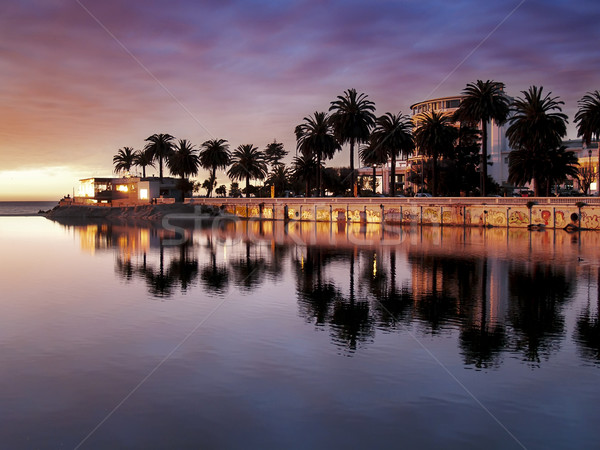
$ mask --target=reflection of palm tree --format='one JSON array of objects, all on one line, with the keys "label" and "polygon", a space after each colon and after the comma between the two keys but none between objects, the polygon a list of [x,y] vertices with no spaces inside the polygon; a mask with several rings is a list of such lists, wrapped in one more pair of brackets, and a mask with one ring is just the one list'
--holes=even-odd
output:
[{"label": "reflection of palm tree", "polygon": [[591,312],[589,301],[585,310],[578,318],[575,333],[576,340],[582,356],[586,361],[590,360],[596,363],[600,363],[600,269],[599,267],[597,281],[597,308],[595,314]]},{"label": "reflection of palm tree", "polygon": [[417,280],[417,286],[413,285],[413,294],[417,303],[416,311],[423,321],[427,323],[432,333],[436,333],[443,329],[450,322],[456,319],[457,307],[457,298],[449,287],[448,281],[457,278],[455,271],[464,270],[465,266],[462,261],[458,264],[453,258],[441,258],[437,256],[412,253],[409,257],[413,272]]},{"label": "reflection of palm tree", "polygon": [[331,306],[333,301],[337,298],[341,296],[339,289],[331,282],[323,280],[323,269],[327,262],[327,258],[325,254],[325,250],[321,248],[309,246],[306,250],[306,255],[301,257],[301,260],[296,260],[297,291],[302,315],[308,320],[314,320],[316,325],[322,325],[328,322],[331,317]]},{"label": "reflection of palm tree", "polygon": [[161,298],[169,297],[173,295],[174,279],[170,273],[165,272],[164,263],[164,246],[160,244],[159,257],[159,266],[158,271],[146,266],[143,272],[144,277],[148,286],[149,291],[154,297]]},{"label": "reflection of palm tree", "polygon": [[340,298],[335,301],[331,323],[332,336],[335,343],[353,353],[357,348],[358,344],[373,338],[373,321],[370,312],[369,302],[362,300],[356,300],[354,273],[355,257],[354,250],[350,254],[350,290],[348,299]]},{"label": "reflection of palm tree", "polygon": [[246,249],[245,258],[241,258],[237,261],[230,263],[234,273],[234,283],[241,289],[250,291],[257,287],[263,280],[263,273],[265,269],[265,262],[263,258],[251,256],[251,244],[248,240],[245,244]]},{"label": "reflection of palm tree", "polygon": [[[461,327],[460,340],[460,345],[466,365],[473,365],[477,368],[487,368],[495,364],[496,359],[499,353],[506,345],[506,335],[504,327],[494,323],[488,323],[488,314],[487,310],[488,302],[488,295],[487,282],[488,278],[487,261],[485,258],[482,263],[482,268],[480,280],[481,289],[479,293],[465,298],[471,298],[475,301],[479,300],[481,307],[479,320],[472,320],[475,318],[469,317]],[[470,286],[475,284],[468,283]]]},{"label": "reflection of palm tree", "polygon": [[173,278],[178,280],[182,290],[184,293],[193,282],[198,274],[198,261],[194,258],[189,258],[188,251],[191,246],[191,242],[189,240],[179,246],[180,253],[178,259],[172,261],[169,268],[169,273],[172,274]]},{"label": "reflection of palm tree", "polygon": [[222,294],[228,285],[229,277],[227,268],[223,265],[218,265],[216,259],[216,254],[211,236],[209,237],[208,242],[210,249],[210,264],[204,265],[201,271],[201,278],[204,283],[210,292],[214,292],[218,294]]},{"label": "reflection of palm tree", "polygon": [[[363,275],[364,279],[368,280],[370,291],[374,296],[376,300],[373,306],[377,314],[379,325],[385,328],[391,328],[400,322],[406,321],[410,322],[412,307],[414,302],[412,294],[407,286],[398,289],[396,278],[396,253],[394,249],[390,252],[389,265],[389,276],[385,271],[380,260],[376,260],[375,252],[373,255],[374,264],[368,265]],[[376,263],[376,271],[371,269]]]},{"label": "reflection of palm tree", "polygon": [[540,362],[540,351],[547,357],[551,352],[557,348],[564,330],[564,318],[560,313],[562,303],[569,300],[572,295],[573,287],[569,277],[559,267],[547,266],[536,262],[533,267],[528,271],[519,265],[510,268],[508,277],[510,298],[509,319],[518,336],[516,342],[516,350],[524,352],[528,362]]}]

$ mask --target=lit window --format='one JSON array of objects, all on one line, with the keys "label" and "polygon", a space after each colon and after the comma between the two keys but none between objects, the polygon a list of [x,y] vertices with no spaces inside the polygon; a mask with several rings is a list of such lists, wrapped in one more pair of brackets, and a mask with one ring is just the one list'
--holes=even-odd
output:
[{"label": "lit window", "polygon": [[147,200],[148,198],[148,189],[140,189],[139,194],[139,198],[143,200]]}]

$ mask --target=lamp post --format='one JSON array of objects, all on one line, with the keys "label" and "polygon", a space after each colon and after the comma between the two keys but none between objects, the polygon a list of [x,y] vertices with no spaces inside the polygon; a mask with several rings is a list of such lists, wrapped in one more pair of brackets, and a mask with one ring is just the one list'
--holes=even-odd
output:
[{"label": "lamp post", "polygon": [[[592,167],[591,160],[592,152],[592,148],[588,149],[588,164],[590,173],[590,177],[589,179],[591,184],[592,177],[594,172]],[[590,195],[591,190],[589,186],[588,185],[587,194]]]}]

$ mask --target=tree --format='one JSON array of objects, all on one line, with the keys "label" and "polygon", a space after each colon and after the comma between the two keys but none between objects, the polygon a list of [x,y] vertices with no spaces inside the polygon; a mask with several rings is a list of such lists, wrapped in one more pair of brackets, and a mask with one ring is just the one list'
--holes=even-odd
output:
[{"label": "tree", "polygon": [[117,173],[121,172],[128,173],[134,164],[135,158],[135,152],[133,148],[129,147],[124,147],[118,150],[117,154],[113,158],[113,163],[115,167],[115,172]]},{"label": "tree", "polygon": [[581,167],[580,166],[578,179],[580,187],[586,195],[589,195],[589,190],[592,182],[594,181],[595,175],[593,167],[589,166]]},{"label": "tree", "polygon": [[414,151],[414,141],[412,133],[413,124],[409,116],[400,114],[400,112],[396,115],[388,112],[384,115],[377,118],[375,128],[372,134],[373,141],[383,148],[391,160],[391,176],[390,195],[395,196],[396,192],[396,158],[399,156],[407,156]]},{"label": "tree", "polygon": [[509,113],[509,101],[504,92],[504,83],[488,80],[486,81],[478,80],[474,83],[468,83],[462,93],[464,96],[457,111],[454,114],[454,119],[462,122],[481,123],[482,138],[481,143],[481,195],[486,197],[487,169],[488,154],[487,149],[488,123],[493,120],[500,126],[505,123]]},{"label": "tree", "polygon": [[312,178],[317,171],[317,163],[316,158],[311,155],[307,156],[308,155],[301,154],[301,156],[294,158],[292,164],[292,172],[293,176],[296,180],[304,182],[305,186],[305,195],[307,198],[310,194],[310,183]]},{"label": "tree", "polygon": [[562,146],[554,149],[548,149],[542,155],[535,154],[525,149],[514,150],[509,156],[509,176],[508,181],[517,185],[523,185],[532,180],[535,180],[535,196],[539,196],[543,191],[545,196],[549,196],[551,185],[560,184],[565,181],[568,176],[577,178],[579,174],[577,158],[572,151],[566,151],[566,147]]},{"label": "tree", "polygon": [[275,140],[266,146],[265,151],[265,158],[267,162],[274,170],[276,166],[282,166],[281,160],[289,153],[284,148],[283,143],[280,143]]},{"label": "tree", "polygon": [[[600,93],[597,89],[596,91],[587,93],[578,103],[579,107],[574,119],[577,124],[578,136],[582,137],[585,144],[589,146],[593,137],[600,139]],[[600,141],[598,143],[599,165],[600,163]],[[600,176],[600,166],[598,172]]]},{"label": "tree", "polygon": [[304,117],[304,123],[295,127],[295,132],[297,143],[297,147],[305,156],[309,157],[314,156],[316,159],[317,181],[317,186],[318,196],[322,195],[321,171],[323,159],[330,159],[334,156],[335,152],[342,148],[334,136],[333,131],[328,115],[324,112],[315,112],[312,117]]},{"label": "tree", "polygon": [[433,197],[437,195],[437,185],[438,171],[437,162],[440,156],[445,156],[450,155],[454,148],[454,143],[458,136],[458,131],[452,124],[452,118],[448,115],[440,112],[430,111],[419,115],[417,119],[417,128],[415,132],[415,140],[420,153],[432,158],[432,184],[431,189]]},{"label": "tree", "polygon": [[163,160],[167,159],[172,151],[174,137],[169,134],[155,134],[145,139],[148,143],[145,148],[152,156],[153,161],[154,160],[158,159],[159,163],[159,175],[161,183],[163,179]]},{"label": "tree", "polygon": [[511,106],[514,115],[509,119],[510,125],[506,132],[510,146],[516,149],[509,156],[509,182],[521,185],[534,180],[535,197],[540,195],[542,185],[548,181],[548,152],[559,149],[563,138],[566,134],[566,126],[567,116],[563,114],[561,106],[565,102],[557,101],[558,97],[551,97],[549,93],[543,96],[543,87],[531,86],[528,91],[522,91],[524,98],[518,97]]},{"label": "tree", "polygon": [[579,107],[574,120],[577,124],[578,136],[582,136],[584,143],[589,146],[593,137],[600,140],[600,92],[596,90],[592,93],[588,93],[578,102]]},{"label": "tree", "polygon": [[352,189],[354,189],[355,182],[354,159],[354,144],[367,143],[371,130],[375,124],[375,104],[366,98],[369,97],[365,93],[357,94],[356,89],[347,89],[342,96],[338,96],[336,100],[332,102],[328,111],[333,111],[330,120],[336,137],[341,144],[350,143],[350,162]]},{"label": "tree", "polygon": [[146,176],[146,167],[149,166],[155,167],[154,164],[152,154],[147,150],[140,150],[135,152],[134,161],[134,165],[141,167],[143,172],[142,175],[144,179]]},{"label": "tree", "polygon": [[375,194],[376,190],[376,169],[377,165],[382,165],[386,163],[388,159],[388,155],[383,146],[379,145],[371,139],[368,144],[359,148],[359,154],[360,158],[365,165],[370,165],[373,171],[372,180],[372,193]]},{"label": "tree", "polygon": [[217,195],[222,196],[220,197],[225,197],[227,193],[227,189],[225,185],[219,185],[221,186],[217,187],[215,191]]},{"label": "tree", "polygon": [[172,173],[180,177],[179,185],[182,192],[182,201],[185,196],[185,192],[193,190],[193,185],[187,179],[188,176],[197,175],[200,163],[197,151],[193,145],[187,140],[183,139],[178,141],[178,146],[173,150],[172,150],[167,160],[167,165]]},{"label": "tree", "polygon": [[267,180],[267,184],[275,187],[275,192],[276,196],[281,196],[285,190],[289,188],[289,184],[290,170],[283,165],[277,165],[272,171],[269,176]]},{"label": "tree", "polygon": [[219,168],[224,169],[229,165],[231,157],[227,140],[221,139],[211,139],[203,143],[199,155],[200,166],[210,171],[210,177],[211,183],[209,183],[210,188],[208,190],[207,197],[211,196],[213,187],[216,183],[216,170]]},{"label": "tree", "polygon": [[250,183],[250,179],[264,179],[267,173],[267,165],[265,159],[264,153],[257,148],[250,144],[239,145],[232,154],[232,163],[227,173],[230,178],[234,180],[246,179],[246,197],[249,197]]}]

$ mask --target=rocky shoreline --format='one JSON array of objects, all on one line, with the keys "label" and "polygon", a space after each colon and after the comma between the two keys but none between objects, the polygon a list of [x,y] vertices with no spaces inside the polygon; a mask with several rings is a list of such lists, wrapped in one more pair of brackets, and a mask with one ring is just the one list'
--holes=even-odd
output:
[{"label": "rocky shoreline", "polygon": [[205,215],[215,215],[219,214],[219,210],[211,206],[182,204],[171,204],[167,205],[144,205],[124,207],[106,207],[75,205],[65,206],[58,206],[49,211],[40,213],[50,220],[61,219],[95,219],[118,220],[142,220],[153,221],[160,220],[167,215],[172,214],[180,215],[185,214],[196,215],[200,214]]}]

